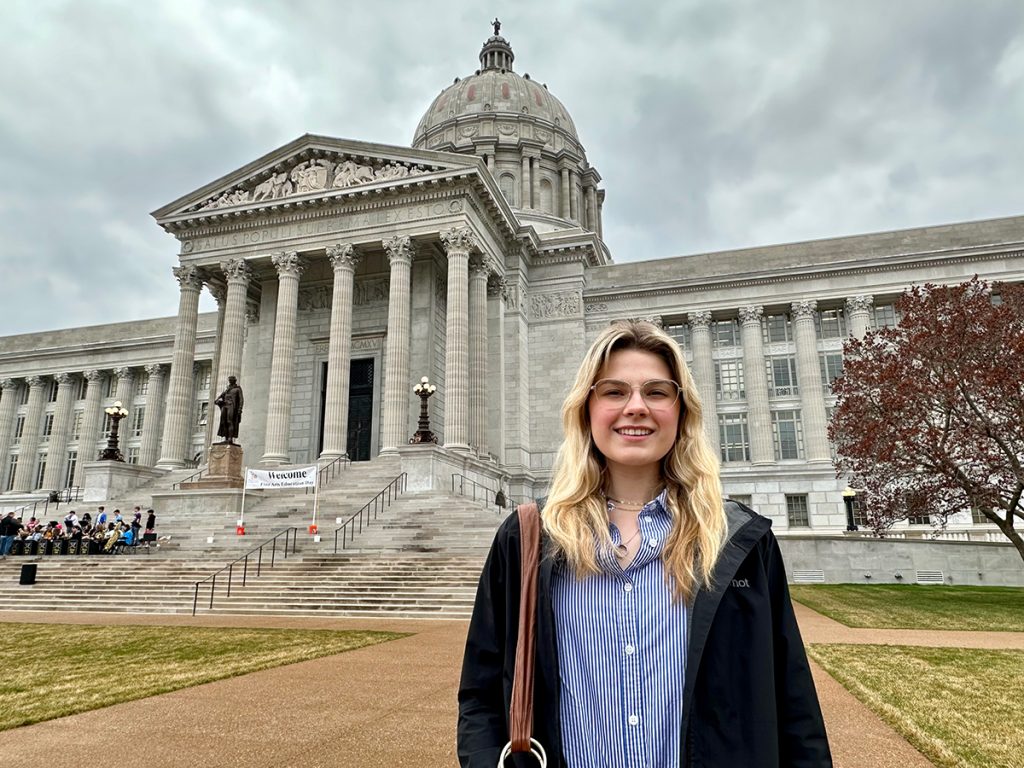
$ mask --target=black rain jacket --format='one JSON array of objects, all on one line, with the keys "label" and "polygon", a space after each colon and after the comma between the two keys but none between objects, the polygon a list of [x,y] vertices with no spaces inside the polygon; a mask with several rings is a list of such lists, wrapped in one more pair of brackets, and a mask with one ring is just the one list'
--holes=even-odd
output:
[{"label": "black rain jacket", "polygon": [[[790,599],[783,561],[770,521],[737,502],[726,501],[729,537],[714,571],[713,588],[699,590],[688,612],[689,632],[682,717],[680,727],[682,766],[688,768],[821,768],[833,766],[818,700]],[[458,754],[462,768],[494,768],[507,738],[519,613],[520,534],[517,514],[512,514],[499,528],[482,573],[468,634],[459,693]],[[560,690],[551,585],[555,560],[546,536],[542,542],[537,605],[537,646],[533,735],[546,748],[549,768],[564,768],[559,727]],[[505,764],[524,768],[538,765],[531,755],[515,755]]]}]

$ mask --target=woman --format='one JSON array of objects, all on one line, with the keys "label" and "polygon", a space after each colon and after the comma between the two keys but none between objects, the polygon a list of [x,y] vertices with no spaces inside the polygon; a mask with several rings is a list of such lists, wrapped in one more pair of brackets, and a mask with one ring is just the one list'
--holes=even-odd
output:
[{"label": "woman", "polygon": [[[542,504],[542,558],[538,577],[534,734],[547,751],[550,766],[577,768],[613,766],[815,767],[832,765],[821,713],[789,597],[783,563],[768,520],[721,495],[717,460],[705,441],[699,396],[677,345],[660,328],[645,322],[619,321],[600,334],[588,352],[562,409],[564,436],[547,499]],[[519,612],[520,552],[518,515],[512,515],[499,529],[482,574],[468,636],[459,695],[458,753],[463,767],[492,768],[506,742]],[[516,756],[514,765],[534,765],[533,757]]]}]

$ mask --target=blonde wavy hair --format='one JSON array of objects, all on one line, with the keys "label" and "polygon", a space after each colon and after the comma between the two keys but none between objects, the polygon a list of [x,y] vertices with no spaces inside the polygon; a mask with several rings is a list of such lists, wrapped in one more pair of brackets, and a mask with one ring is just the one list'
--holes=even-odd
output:
[{"label": "blonde wavy hair", "polygon": [[678,435],[673,447],[662,460],[662,477],[667,489],[667,506],[673,522],[662,556],[674,600],[692,601],[699,587],[710,587],[713,569],[724,544],[727,526],[719,475],[719,462],[707,442],[703,427],[702,408],[698,392],[678,346],[663,330],[650,322],[617,320],[600,334],[588,351],[562,407],[564,439],[556,458],[552,483],[542,515],[545,530],[578,579],[599,573],[598,548],[612,547],[606,503],[602,492],[607,482],[607,465],[592,437],[588,405],[590,389],[613,353],[624,349],[650,352],[663,359],[682,390]]}]

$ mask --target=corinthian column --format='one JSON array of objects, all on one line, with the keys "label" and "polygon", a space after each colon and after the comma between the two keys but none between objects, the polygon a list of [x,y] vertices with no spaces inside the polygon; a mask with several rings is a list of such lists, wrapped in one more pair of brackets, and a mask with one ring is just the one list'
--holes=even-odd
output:
[{"label": "corinthian column", "polygon": [[753,463],[771,463],[774,459],[772,432],[768,396],[768,386],[763,348],[762,329],[763,306],[748,306],[740,309],[741,333],[748,408],[748,429],[751,445],[751,458]]},{"label": "corinthian column", "polygon": [[334,271],[326,389],[326,396],[322,458],[333,459],[347,454],[347,425],[349,392],[354,273],[360,259],[351,244],[338,244],[327,247],[327,254]]},{"label": "corinthian column", "polygon": [[203,453],[208,456],[216,419],[212,418],[213,404],[218,393],[219,370],[223,344],[225,319],[226,289],[220,282],[207,282],[207,286],[218,307],[216,331],[214,350],[211,362],[211,371],[207,395],[208,415],[204,439]]},{"label": "corinthian column", "polygon": [[195,354],[196,335],[199,297],[203,281],[199,271],[194,265],[182,265],[172,269],[180,287],[180,296],[168,392],[167,416],[164,424],[162,454],[157,467],[169,469],[184,468],[187,458],[192,412],[193,388],[193,376],[192,371]]},{"label": "corinthian column", "polygon": [[26,379],[29,386],[29,395],[20,447],[19,456],[13,488],[13,492],[28,492],[34,488],[34,474],[40,435],[40,423],[45,402],[45,398],[48,381],[38,375]]},{"label": "corinthian column", "polygon": [[148,386],[146,396],[146,409],[140,450],[139,463],[145,466],[152,466],[157,461],[159,446],[159,428],[164,407],[165,378],[163,366],[159,364],[151,364],[146,366],[146,370],[148,377]]},{"label": "corinthian column", "polygon": [[[115,392],[115,401],[121,402],[124,408],[131,412],[133,409],[133,404],[135,385],[135,377],[133,369],[126,367],[113,368],[113,372],[117,379],[117,384]],[[121,440],[124,441],[127,437],[127,427],[124,427],[126,431],[121,433]],[[131,424],[126,418],[125,424]]]},{"label": "corinthian column", "polygon": [[279,283],[271,369],[269,398],[264,455],[260,461],[265,464],[283,464],[289,461],[288,443],[294,371],[297,303],[299,280],[305,265],[296,252],[276,253],[270,258],[278,273]]},{"label": "corinthian column", "polygon": [[476,239],[470,228],[452,228],[441,236],[448,259],[445,374],[445,447],[461,450],[468,450],[467,418],[468,404],[468,333],[469,329],[468,302],[468,263],[470,250],[478,250]]},{"label": "corinthian column", "polygon": [[570,203],[570,219],[579,223],[581,218],[579,210],[579,200],[576,192],[577,174],[575,170],[570,170],[570,184],[568,192]]},{"label": "corinthian column", "polygon": [[74,478],[71,485],[82,486],[84,472],[84,464],[98,460],[97,443],[99,434],[104,380],[103,374],[97,370],[88,370],[83,374],[87,382],[86,394],[82,425],[78,443],[78,457]]},{"label": "corinthian column", "polygon": [[801,399],[802,421],[806,458],[810,461],[829,462],[831,458],[826,429],[826,416],[817,346],[817,341],[814,323],[815,301],[802,301],[791,304],[797,357],[797,372]]},{"label": "corinthian column", "polygon": [[58,388],[53,425],[50,436],[46,468],[42,485],[43,490],[60,490],[62,486],[67,453],[67,445],[76,393],[74,385],[76,381],[74,376],[68,373],[60,373],[55,377],[58,383]]},{"label": "corinthian column", "polygon": [[719,452],[719,434],[717,416],[717,404],[714,369],[710,332],[711,312],[704,310],[687,314],[691,332],[691,344],[693,348],[693,374],[696,381],[701,400],[705,433],[709,443],[717,456]]},{"label": "corinthian column", "polygon": [[471,261],[469,267],[469,351],[470,355],[469,368],[472,372],[470,391],[470,443],[476,450],[479,455],[484,457],[488,456],[486,407],[488,378],[488,337],[487,284],[490,266],[485,256],[477,255]]},{"label": "corinthian column", "polygon": [[521,202],[520,209],[526,210],[532,207],[531,202],[531,191],[532,187],[530,179],[530,158],[524,155],[522,158],[521,169]]},{"label": "corinthian column", "polygon": [[568,167],[562,167],[560,170],[561,183],[560,187],[561,217],[564,219],[569,219],[571,210],[570,203],[571,190],[570,185],[570,172]]},{"label": "corinthian column", "polygon": [[215,392],[210,401],[212,406],[214,396],[226,388],[228,376],[240,377],[246,322],[246,303],[248,288],[253,272],[251,266],[242,258],[223,261],[220,266],[227,279],[227,288],[224,306],[222,340],[220,344],[220,356],[213,380]]},{"label": "corinthian column", "polygon": [[8,378],[0,379],[0,458],[4,462],[0,467],[0,481],[2,481],[8,460],[17,404],[17,398],[18,386],[15,380]]},{"label": "corinthian column", "polygon": [[410,294],[413,249],[409,236],[394,236],[383,243],[390,262],[390,279],[385,367],[385,387],[381,453],[396,451],[398,446],[407,443],[408,399],[410,390],[409,383]]},{"label": "corinthian column", "polygon": [[846,316],[849,324],[851,336],[858,339],[863,338],[869,327],[873,300],[871,296],[859,295],[846,299]]}]

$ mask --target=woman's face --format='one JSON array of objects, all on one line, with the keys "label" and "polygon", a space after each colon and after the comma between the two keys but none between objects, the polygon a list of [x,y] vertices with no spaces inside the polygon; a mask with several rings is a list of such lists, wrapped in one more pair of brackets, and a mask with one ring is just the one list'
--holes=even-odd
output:
[{"label": "woman's face", "polygon": [[633,388],[624,403],[613,404],[603,400],[592,391],[587,404],[594,442],[609,464],[623,467],[640,468],[659,463],[672,448],[677,438],[681,404],[681,396],[671,405],[667,407],[651,398],[648,404],[641,395],[640,386],[651,380],[674,380],[669,367],[661,357],[650,352],[639,350],[620,350],[613,353],[598,375],[597,381],[608,379],[623,381]]}]

